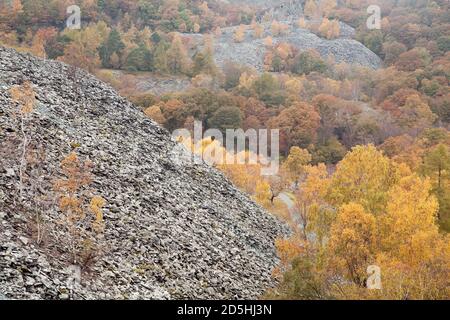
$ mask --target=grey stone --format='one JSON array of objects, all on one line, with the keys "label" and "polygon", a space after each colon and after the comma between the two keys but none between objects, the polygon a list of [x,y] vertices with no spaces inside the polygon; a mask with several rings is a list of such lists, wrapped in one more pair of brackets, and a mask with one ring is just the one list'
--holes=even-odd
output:
[{"label": "grey stone", "polygon": [[[6,148],[8,141],[16,142],[20,135],[19,131],[3,130],[17,126],[13,116],[17,110],[8,91],[12,86],[27,80],[32,83],[38,103],[27,122],[27,131],[35,148],[45,151],[45,163],[42,173],[25,172],[29,180],[36,179],[38,187],[32,188],[27,185],[23,190],[25,200],[18,205],[19,180],[0,176],[1,211],[6,213],[0,223],[0,292],[13,299],[209,299],[257,298],[276,283],[270,274],[278,262],[274,245],[275,238],[290,233],[287,227],[256,204],[246,195],[237,190],[220,172],[204,163],[192,164],[186,150],[182,153],[167,131],[145,116],[142,110],[121,97],[110,87],[82,70],[75,71],[63,63],[41,59],[0,47],[0,132],[0,137],[5,143],[0,144],[0,168],[18,168],[19,154],[12,148]],[[52,198],[48,207],[40,213],[46,227],[45,240],[38,246],[27,230],[35,220],[36,208],[34,200],[43,195],[52,196],[54,180],[62,176],[59,162],[73,150],[73,143],[80,145],[75,149],[82,159],[90,159],[93,163],[93,176],[91,189],[107,201],[104,209],[105,229],[103,234],[105,245],[103,254],[97,257],[88,270],[81,270],[81,283],[70,281],[68,250],[57,240],[67,238],[67,231],[60,227],[61,216],[54,203],[58,199]],[[220,284],[224,288],[208,287],[214,283]],[[70,282],[70,289],[61,288]]]},{"label": "grey stone", "polygon": [[29,243],[29,239],[25,237],[21,236],[20,235],[19,240],[25,245],[27,245]]}]

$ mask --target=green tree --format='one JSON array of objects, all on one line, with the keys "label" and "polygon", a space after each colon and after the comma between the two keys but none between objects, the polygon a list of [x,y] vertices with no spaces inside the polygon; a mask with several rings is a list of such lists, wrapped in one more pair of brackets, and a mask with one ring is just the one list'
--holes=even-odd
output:
[{"label": "green tree", "polygon": [[241,112],[239,108],[234,106],[225,106],[220,108],[213,113],[212,117],[208,119],[208,128],[216,128],[224,132],[226,129],[232,129],[241,128],[242,118]]},{"label": "green tree", "polygon": [[280,83],[276,77],[269,73],[264,73],[252,83],[252,88],[260,100],[264,102],[269,105],[280,105],[284,103],[286,98],[284,91],[281,90]]},{"label": "green tree", "polygon": [[382,52],[383,46],[383,33],[379,30],[368,30],[367,33],[360,35],[357,36],[357,39],[361,42],[367,47],[379,56]]},{"label": "green tree", "polygon": [[339,141],[336,137],[332,137],[322,144],[318,144],[313,147],[312,154],[312,159],[313,163],[320,163],[335,164],[339,162],[346,154],[347,150]]},{"label": "green tree", "polygon": [[298,75],[303,75],[303,74],[307,75],[313,72],[325,73],[327,69],[327,65],[320,57],[316,52],[305,51],[300,53],[294,58],[294,62],[291,69],[293,73],[300,74]]},{"label": "green tree", "polygon": [[450,36],[442,36],[437,39],[437,45],[439,49],[440,50],[444,52],[444,53],[450,51]]},{"label": "green tree", "polygon": [[126,68],[131,71],[153,71],[153,57],[151,53],[145,46],[141,44],[138,48],[133,49],[130,53],[127,58],[126,64]]},{"label": "green tree", "polygon": [[439,211],[438,215],[441,225],[445,230],[450,231],[450,151],[448,146],[442,143],[440,143],[425,154],[421,170],[423,174],[430,177],[433,185],[433,193],[437,196],[439,203]]},{"label": "green tree", "polygon": [[125,44],[122,42],[120,34],[117,29],[113,29],[110,33],[107,40],[105,41],[99,49],[100,57],[102,62],[102,66],[106,68],[112,68],[111,61],[111,57],[115,52],[120,58],[122,50],[125,48]]}]

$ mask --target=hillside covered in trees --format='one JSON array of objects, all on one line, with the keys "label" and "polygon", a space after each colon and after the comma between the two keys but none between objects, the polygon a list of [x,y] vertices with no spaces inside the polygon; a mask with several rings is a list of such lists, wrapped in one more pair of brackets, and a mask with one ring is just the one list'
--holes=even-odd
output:
[{"label": "hillside covered in trees", "polygon": [[[66,72],[73,77],[81,67],[109,84],[138,107],[142,113],[170,131],[183,128],[193,131],[194,123],[199,120],[204,131],[211,129],[280,129],[280,170],[276,176],[263,176],[260,165],[213,163],[232,183],[266,210],[289,225],[292,233],[281,235],[274,241],[280,262],[272,256],[262,270],[271,266],[271,280],[263,279],[265,292],[259,289],[238,296],[292,299],[450,299],[450,293],[450,42],[450,3],[446,0],[299,0],[285,1],[121,0],[14,0],[0,3],[0,45],[46,59],[58,60],[74,67]],[[5,99],[20,101],[21,93],[37,86],[24,73],[23,82],[1,84]],[[190,151],[201,156],[209,148],[226,148],[207,136],[200,142],[179,140]],[[67,7],[76,3],[81,10],[81,29],[66,28]],[[370,266],[381,270],[382,289],[370,290]],[[370,5],[380,8],[379,28],[368,28]],[[28,175],[23,159],[17,163],[21,184]],[[75,149],[85,153],[85,141],[66,141]],[[254,223],[245,231],[258,234],[264,227]],[[244,159],[252,155],[250,150],[242,150]],[[19,85],[18,92],[10,92],[10,85]],[[214,210],[214,205],[191,210]],[[76,87],[81,97],[87,89]],[[96,201],[94,212],[103,201]],[[113,200],[102,194],[106,203]],[[25,116],[34,117],[32,109]]]}]

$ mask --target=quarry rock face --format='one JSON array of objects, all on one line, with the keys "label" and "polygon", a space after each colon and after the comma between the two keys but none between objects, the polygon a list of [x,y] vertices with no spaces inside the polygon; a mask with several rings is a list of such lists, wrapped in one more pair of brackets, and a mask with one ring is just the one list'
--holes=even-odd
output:
[{"label": "quarry rock face", "polygon": [[[223,28],[220,36],[214,39],[216,64],[221,68],[228,61],[254,68],[260,72],[264,72],[264,59],[267,49],[264,44],[264,38],[269,36],[273,37],[273,46],[282,43],[288,43],[301,51],[312,49],[316,50],[325,59],[332,57],[336,63],[344,62],[349,64],[358,65],[375,69],[381,67],[381,60],[376,54],[359,42],[353,39],[355,35],[355,29],[345,23],[339,21],[340,35],[337,39],[330,40],[322,38],[308,30],[298,27],[297,22],[303,15],[304,0],[281,0],[277,1],[267,0],[223,0],[224,2],[252,8],[257,12],[259,17],[257,21],[261,23],[264,28],[262,39],[255,39],[250,27],[241,43],[234,42],[234,36],[238,26]],[[267,14],[271,21],[276,20],[289,26],[288,34],[274,36],[271,31],[271,23],[262,21]],[[321,21],[313,21],[306,19],[307,23],[320,24]],[[202,35],[189,35],[187,36],[201,39]]]},{"label": "quarry rock face", "polygon": [[[340,38],[332,40],[325,39],[318,36],[308,30],[300,28],[293,22],[286,22],[290,27],[289,32],[285,35],[273,36],[273,44],[284,43],[288,43],[302,51],[314,49],[325,59],[332,57],[336,63],[344,62],[350,64],[363,66],[375,69],[381,67],[381,59],[374,53],[362,44],[352,38],[354,30],[344,23],[340,23],[341,33]],[[264,71],[264,59],[267,49],[264,43],[264,38],[271,35],[270,28],[270,24],[264,24],[265,30],[263,37],[259,39],[253,37],[253,31],[250,29],[246,31],[245,39],[238,43],[234,41],[234,35],[238,27],[231,27],[222,29],[222,33],[219,38],[215,39],[215,56],[216,64],[221,67],[228,61],[252,67],[260,72]]]},{"label": "quarry rock face", "polygon": [[[257,298],[275,283],[270,273],[278,262],[273,240],[287,233],[287,228],[240,192],[217,170],[203,163],[192,163],[190,154],[170,137],[169,133],[144,115],[140,109],[121,97],[110,87],[85,72],[58,62],[41,60],[0,46],[0,298],[13,299],[185,299],[215,298],[222,299]],[[89,159],[93,164],[93,180],[91,186],[106,202],[104,209],[105,230],[103,235],[105,244],[104,253],[88,268],[78,269],[69,262],[57,240],[65,237],[58,225],[61,216],[51,192],[54,179],[61,176],[60,161],[74,149],[81,159]],[[17,113],[18,104],[13,103],[9,88],[30,81],[37,97],[37,104],[25,124],[30,147],[40,151],[40,170],[26,165],[22,201],[18,201],[20,142],[22,133]],[[35,241],[34,215],[41,215],[43,239],[39,245]],[[43,209],[35,206],[36,200],[45,197],[51,200]]]}]

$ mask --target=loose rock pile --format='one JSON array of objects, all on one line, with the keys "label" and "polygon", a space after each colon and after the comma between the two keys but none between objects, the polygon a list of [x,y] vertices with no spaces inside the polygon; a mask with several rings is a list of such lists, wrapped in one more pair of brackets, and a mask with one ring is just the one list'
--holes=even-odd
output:
[{"label": "loose rock pile", "polygon": [[[0,47],[0,173],[0,295],[9,299],[25,298],[38,299],[93,299],[100,298],[133,299],[256,298],[275,283],[270,274],[277,262],[274,239],[287,232],[285,227],[234,187],[221,173],[205,164],[194,164],[188,161],[190,154],[172,140],[167,132],[145,116],[142,111],[121,97],[110,87],[84,72],[53,61],[45,61]],[[82,272],[80,283],[72,281],[69,262],[64,258],[63,249],[52,240],[65,235],[56,227],[60,214],[55,205],[50,204],[43,214],[45,225],[54,227],[47,231],[45,241],[37,245],[32,230],[33,200],[51,193],[53,179],[61,174],[59,163],[74,147],[82,159],[90,159],[94,164],[92,188],[107,201],[104,211],[106,226],[104,235],[107,248],[97,262]],[[15,115],[17,107],[12,101],[8,89],[30,80],[37,95],[37,105],[26,125],[32,145],[46,153],[42,173],[37,174],[28,167],[25,176],[38,178],[38,185],[32,188],[25,184],[23,203],[17,203],[19,162],[16,149],[6,142],[21,137]]]}]

